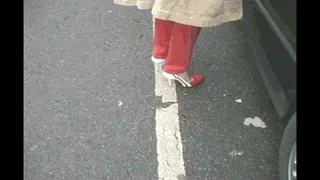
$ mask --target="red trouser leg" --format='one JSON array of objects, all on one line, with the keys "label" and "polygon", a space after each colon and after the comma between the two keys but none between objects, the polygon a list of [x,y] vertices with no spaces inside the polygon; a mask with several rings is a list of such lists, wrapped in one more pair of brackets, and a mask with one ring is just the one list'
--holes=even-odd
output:
[{"label": "red trouser leg", "polygon": [[153,52],[153,57],[160,59],[166,59],[168,53],[169,45],[171,37],[171,33],[172,27],[173,22],[165,20],[163,20],[155,18],[155,28]]},{"label": "red trouser leg", "polygon": [[164,71],[171,74],[175,74],[182,73],[188,70],[193,49],[195,43],[199,34],[201,28],[182,24],[174,22],[173,23],[171,34],[171,38],[168,51],[166,58],[164,69]]}]

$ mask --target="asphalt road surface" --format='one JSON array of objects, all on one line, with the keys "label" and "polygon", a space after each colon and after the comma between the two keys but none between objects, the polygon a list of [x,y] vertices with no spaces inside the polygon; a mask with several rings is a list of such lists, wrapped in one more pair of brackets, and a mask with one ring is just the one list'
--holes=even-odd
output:
[{"label": "asphalt road surface", "polygon": [[[26,180],[153,180],[160,179],[158,166],[161,160],[157,147],[156,114],[157,108],[167,106],[155,94],[155,76],[153,64],[150,59],[152,48],[152,18],[149,11],[142,11],[135,8],[115,5],[109,0],[24,0],[24,7],[24,176]],[[277,166],[278,150],[283,126],[275,113],[243,34],[239,27],[239,22],[232,22],[213,28],[203,28],[195,49],[191,70],[206,75],[206,81],[198,87],[186,89],[177,84],[175,88],[176,93],[181,140],[185,174],[178,179],[201,180],[277,180]],[[245,119],[256,117],[261,120],[257,127],[245,123]]]}]

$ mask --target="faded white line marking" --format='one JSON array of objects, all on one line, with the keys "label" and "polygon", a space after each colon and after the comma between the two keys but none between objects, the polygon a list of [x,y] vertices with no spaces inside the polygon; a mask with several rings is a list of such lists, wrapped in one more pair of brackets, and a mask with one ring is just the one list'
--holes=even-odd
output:
[{"label": "faded white line marking", "polygon": [[255,127],[266,128],[266,124],[258,117],[256,116],[253,118],[246,118],[243,124],[247,126],[253,125]]},{"label": "faded white line marking", "polygon": [[[183,146],[181,142],[181,137],[179,124],[178,107],[175,84],[174,82],[170,88],[167,81],[160,72],[155,71],[155,95],[161,97],[162,103],[170,102],[174,103],[168,107],[164,108],[157,108],[156,113],[155,122],[156,120],[156,128],[155,126],[157,143],[158,176],[159,180],[173,180],[184,179],[185,175],[185,170],[183,158]],[[153,34],[154,32],[154,17],[153,19]]]}]

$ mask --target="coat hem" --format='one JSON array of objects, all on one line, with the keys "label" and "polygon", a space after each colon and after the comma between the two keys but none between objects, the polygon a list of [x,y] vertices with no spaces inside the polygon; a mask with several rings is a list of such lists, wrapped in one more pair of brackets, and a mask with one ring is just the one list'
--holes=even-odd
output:
[{"label": "coat hem", "polygon": [[153,5],[153,1],[149,2],[150,1],[146,2],[139,2],[139,1],[136,3],[124,2],[120,0],[114,0],[114,4],[125,6],[136,6],[138,9],[143,10],[151,9]]},{"label": "coat hem", "polygon": [[242,15],[243,15],[242,11],[237,12],[230,14],[224,14],[219,16],[213,17],[199,17],[201,16],[193,17],[189,17],[183,14],[171,12],[166,11],[161,9],[153,8],[152,11],[152,15],[156,18],[164,20],[168,20],[179,23],[198,27],[211,27],[220,25],[228,22],[235,21],[242,19]]},{"label": "coat hem", "polygon": [[141,2],[138,1],[137,5],[138,9],[144,10],[151,9],[153,6],[154,2],[153,1]]},{"label": "coat hem", "polygon": [[120,0],[114,0],[114,4],[125,6],[136,6],[136,3],[124,2]]}]

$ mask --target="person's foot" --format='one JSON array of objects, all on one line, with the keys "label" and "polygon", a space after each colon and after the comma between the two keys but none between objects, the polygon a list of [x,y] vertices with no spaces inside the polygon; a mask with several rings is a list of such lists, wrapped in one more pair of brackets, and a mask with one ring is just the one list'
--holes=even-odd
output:
[{"label": "person's foot", "polygon": [[187,72],[176,74],[170,74],[163,71],[163,75],[168,79],[170,87],[173,80],[177,80],[179,83],[185,87],[192,87],[199,84],[204,80],[204,76],[199,74],[195,74],[191,75]]}]

